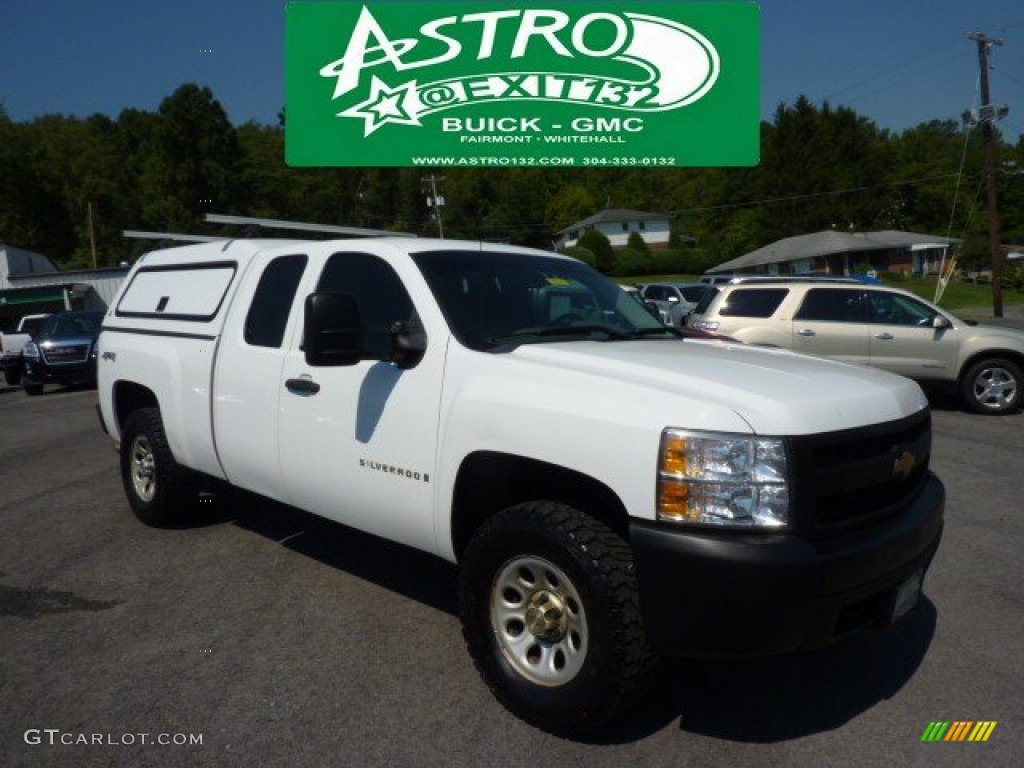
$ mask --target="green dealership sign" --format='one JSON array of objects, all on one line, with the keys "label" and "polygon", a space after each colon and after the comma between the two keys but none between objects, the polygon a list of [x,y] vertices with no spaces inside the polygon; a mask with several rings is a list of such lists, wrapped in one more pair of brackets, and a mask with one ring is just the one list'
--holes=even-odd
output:
[{"label": "green dealership sign", "polygon": [[574,167],[749,166],[759,161],[759,10],[753,3],[568,2],[293,2],[286,8],[286,161],[293,166]]}]

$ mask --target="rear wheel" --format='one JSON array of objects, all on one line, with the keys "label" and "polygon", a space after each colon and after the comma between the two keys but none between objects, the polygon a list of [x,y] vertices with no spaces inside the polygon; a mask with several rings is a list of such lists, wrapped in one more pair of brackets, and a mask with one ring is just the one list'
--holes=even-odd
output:
[{"label": "rear wheel", "polygon": [[476,666],[498,700],[520,718],[550,733],[571,736],[593,731],[630,708],[648,686],[654,661],[642,627],[631,549],[625,541],[605,525],[574,508],[552,502],[531,502],[507,509],[486,521],[471,539],[464,554],[460,582],[460,602],[465,639]]},{"label": "rear wheel", "polygon": [[121,472],[123,485],[130,505],[137,518],[147,525],[159,527],[172,525],[184,521],[194,511],[192,503],[196,492],[195,477],[192,471],[177,464],[167,442],[159,411],[155,408],[143,408],[135,411],[128,416],[121,431]]},{"label": "rear wheel", "polygon": [[4,375],[6,383],[11,386],[16,386],[20,384],[22,378],[20,369],[16,367],[12,367],[5,370]]},{"label": "rear wheel", "polygon": [[1021,405],[1022,389],[1022,374],[1020,366],[1011,360],[996,358],[990,358],[971,365],[965,372],[961,380],[961,394],[968,409],[978,413],[989,414],[1001,414],[1015,410]]}]

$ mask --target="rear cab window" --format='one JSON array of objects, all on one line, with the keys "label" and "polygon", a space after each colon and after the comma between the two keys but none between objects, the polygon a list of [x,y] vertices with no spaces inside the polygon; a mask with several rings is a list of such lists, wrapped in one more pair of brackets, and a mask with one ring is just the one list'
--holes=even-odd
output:
[{"label": "rear cab window", "polygon": [[249,345],[276,348],[281,346],[294,298],[308,260],[306,255],[297,254],[278,257],[269,262],[261,275],[245,320],[244,331],[245,342]]}]

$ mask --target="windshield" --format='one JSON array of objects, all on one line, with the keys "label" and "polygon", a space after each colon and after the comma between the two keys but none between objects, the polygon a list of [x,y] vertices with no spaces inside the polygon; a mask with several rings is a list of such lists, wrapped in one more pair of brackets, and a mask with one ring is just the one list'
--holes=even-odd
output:
[{"label": "windshield", "polygon": [[649,314],[641,303],[632,298],[617,284],[581,262],[562,258],[495,252],[452,251],[432,251],[413,255],[455,335],[465,346],[479,350],[498,350],[524,343],[576,340],[613,340],[674,336],[671,332]]},{"label": "windshield", "polygon": [[24,318],[21,323],[21,332],[33,335],[38,331],[47,318],[45,315],[43,317]]},{"label": "windshield", "polygon": [[62,337],[91,336],[98,335],[104,316],[104,312],[73,312],[54,315],[46,319],[39,332],[39,337]]}]

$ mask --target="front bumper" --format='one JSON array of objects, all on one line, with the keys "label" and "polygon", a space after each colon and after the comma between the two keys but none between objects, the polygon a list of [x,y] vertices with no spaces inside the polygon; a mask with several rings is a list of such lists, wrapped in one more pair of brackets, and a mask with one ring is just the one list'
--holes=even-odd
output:
[{"label": "front bumper", "polygon": [[82,363],[62,364],[48,364],[37,359],[30,362],[27,358],[25,362],[24,374],[26,378],[33,382],[47,384],[70,384],[87,382],[92,384],[96,382],[97,369],[95,360],[88,360]]},{"label": "front bumper", "polygon": [[734,657],[767,655],[824,645],[852,631],[869,626],[883,626],[889,621],[898,588],[916,573],[926,571],[942,537],[945,490],[938,478],[930,474],[920,493],[902,514],[856,531],[820,540],[807,540],[791,534],[682,529],[678,525],[632,520],[630,530],[645,622],[650,641],[656,650],[665,656]]}]

